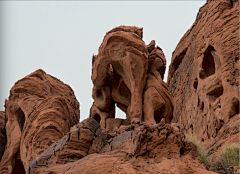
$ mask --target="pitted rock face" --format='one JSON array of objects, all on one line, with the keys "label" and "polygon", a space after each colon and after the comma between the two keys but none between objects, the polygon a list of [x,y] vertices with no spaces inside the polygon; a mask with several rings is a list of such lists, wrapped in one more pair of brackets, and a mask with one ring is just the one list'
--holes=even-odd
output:
[{"label": "pitted rock face", "polygon": [[[212,144],[216,144],[216,140],[219,138],[218,134],[225,128],[229,121],[239,114],[239,1],[232,0],[216,1],[208,0],[206,4],[200,8],[197,18],[192,26],[182,38],[174,51],[169,70],[168,81],[169,89],[173,97],[173,101],[175,108],[173,121],[181,123],[188,132],[195,135],[204,142],[211,141],[209,148],[209,153]],[[229,134],[239,134],[235,131],[230,131]],[[239,142],[239,137],[234,141]],[[226,138],[224,142],[229,142]]]},{"label": "pitted rock face", "polygon": [[33,160],[53,143],[62,138],[70,129],[74,125],[79,122],[80,115],[79,110],[79,104],[74,95],[73,91],[70,87],[59,80],[47,74],[42,70],[37,70],[24,78],[16,82],[10,91],[10,95],[6,104],[6,116],[8,120],[6,124],[7,138],[7,145],[0,164],[0,173],[12,173],[16,170],[20,173],[26,171],[28,166],[29,161]]},{"label": "pitted rock face", "polygon": [[[102,128],[109,128],[118,127],[122,124],[144,121],[150,124],[154,124],[160,122],[161,118],[165,118],[168,123],[171,121],[173,108],[171,96],[166,85],[162,79],[164,75],[166,66],[166,60],[161,48],[155,46],[155,41],[152,41],[147,47],[142,39],[142,28],[125,26],[120,26],[113,29],[106,34],[100,47],[98,55],[93,55],[92,79],[94,87],[92,96],[94,100],[90,113],[90,117],[95,118],[100,124]],[[115,105],[126,113],[127,122],[119,120],[117,121],[112,121],[115,117]],[[117,125],[110,126],[110,122]],[[111,119],[111,121],[106,121],[107,119]]]}]

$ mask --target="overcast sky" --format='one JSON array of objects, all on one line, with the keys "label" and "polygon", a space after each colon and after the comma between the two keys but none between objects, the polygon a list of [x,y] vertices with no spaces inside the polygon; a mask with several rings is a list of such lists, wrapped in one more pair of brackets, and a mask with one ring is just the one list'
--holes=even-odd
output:
[{"label": "overcast sky", "polygon": [[[4,110],[4,101],[9,97],[9,91],[16,81],[24,77],[34,71],[41,68],[48,73],[58,78],[72,87],[80,104],[80,120],[87,118],[93,101],[91,96],[92,92],[91,69],[92,55],[98,53],[98,49],[106,32],[119,25],[123,25],[143,27],[143,39],[147,45],[153,39],[163,50],[167,60],[167,70],[171,59],[172,53],[180,39],[191,26],[195,20],[199,9],[207,1],[203,0],[201,1],[153,1],[149,2],[145,1],[125,1],[121,2],[117,1],[69,1],[0,1],[0,104],[0,110]],[[125,118],[125,115],[117,109],[116,118]],[[167,71],[163,80],[167,79]]]}]

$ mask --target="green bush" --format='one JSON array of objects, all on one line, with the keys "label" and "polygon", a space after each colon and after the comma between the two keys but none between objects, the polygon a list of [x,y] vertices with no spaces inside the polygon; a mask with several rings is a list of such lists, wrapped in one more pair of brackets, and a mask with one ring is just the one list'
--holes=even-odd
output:
[{"label": "green bush", "polygon": [[222,165],[226,166],[228,165],[235,166],[239,166],[239,144],[235,144],[235,143],[233,144],[228,144],[224,146],[220,152],[220,154],[219,159],[221,163],[222,161]]}]

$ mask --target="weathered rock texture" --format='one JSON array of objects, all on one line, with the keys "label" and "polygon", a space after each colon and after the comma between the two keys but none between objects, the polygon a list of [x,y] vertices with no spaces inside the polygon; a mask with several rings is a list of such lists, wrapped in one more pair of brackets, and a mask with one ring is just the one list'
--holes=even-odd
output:
[{"label": "weathered rock texture", "polygon": [[6,123],[6,118],[5,111],[0,111],[0,162],[2,157],[2,156],[4,152],[6,143],[7,142],[6,135],[6,131],[5,127]]},{"label": "weathered rock texture", "polygon": [[168,79],[169,89],[173,97],[173,101],[175,108],[173,121],[182,124],[185,130],[194,135],[205,143],[210,154],[220,147],[223,143],[234,142],[239,143],[239,53],[239,0],[208,0],[206,4],[200,9],[195,22],[182,38],[174,51],[169,71]]},{"label": "weathered rock texture", "polygon": [[33,173],[95,173],[140,173],[209,173],[213,173],[206,170],[197,157],[197,149],[195,145],[186,141],[179,125],[175,124],[170,125],[164,123],[164,121],[153,126],[143,123],[139,124],[125,125],[120,126],[120,128],[114,131],[109,131],[105,129],[101,129],[99,124],[94,118],[88,118],[72,128],[70,132],[44,152],[35,160],[30,162],[28,173]]},{"label": "weathered rock texture", "polygon": [[[106,34],[100,47],[98,55],[94,56],[93,55],[92,80],[94,86],[92,96],[94,100],[90,113],[90,117],[95,118],[99,123],[100,121],[101,128],[108,128],[108,121],[115,125],[111,127],[118,127],[122,124],[126,124],[132,122],[137,122],[144,121],[150,124],[160,123],[161,118],[165,118],[168,124],[172,120],[173,106],[171,96],[165,83],[162,79],[165,72],[166,60],[161,48],[155,46],[155,41],[152,41],[147,47],[142,39],[142,28],[125,26],[121,26],[113,29]],[[126,121],[120,120],[111,121],[115,118],[115,105],[125,112],[127,117]]]},{"label": "weathered rock texture", "polygon": [[62,138],[69,131],[72,126],[79,122],[80,115],[79,110],[79,104],[74,95],[73,91],[70,87],[59,80],[47,74],[42,70],[37,70],[24,78],[16,82],[10,91],[10,96],[6,102],[5,111],[7,121],[6,125],[7,143],[5,151],[0,164],[0,173],[24,173],[28,168],[29,161],[32,161],[52,144]]}]

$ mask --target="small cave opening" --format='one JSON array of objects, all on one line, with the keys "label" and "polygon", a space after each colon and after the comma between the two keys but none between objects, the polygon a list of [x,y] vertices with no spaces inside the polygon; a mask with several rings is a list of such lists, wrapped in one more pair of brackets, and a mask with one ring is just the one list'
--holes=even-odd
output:
[{"label": "small cave opening", "polygon": [[216,101],[216,99],[220,97],[222,94],[223,96],[223,90],[224,90],[222,85],[220,86],[219,86],[215,88],[213,88],[215,89],[207,93],[207,95],[210,101],[212,102]]},{"label": "small cave opening", "polygon": [[26,173],[22,162],[20,158],[20,151],[18,151],[15,156],[15,163],[12,174],[25,174]]},{"label": "small cave opening", "polygon": [[240,108],[239,103],[239,99],[235,105],[235,114],[233,115],[238,114],[239,114],[239,106]]},{"label": "small cave opening", "polygon": [[[165,107],[163,107],[155,111],[154,112],[154,120],[157,122],[155,123],[160,123],[161,119],[164,118],[163,112],[164,114],[165,110]],[[165,121],[167,121],[166,119]]]},{"label": "small cave opening", "polygon": [[99,123],[100,123],[101,119],[100,115],[98,114],[96,114],[92,117]]},{"label": "small cave opening", "polygon": [[237,114],[239,114],[239,109],[240,105],[239,104],[239,100],[236,98],[235,97],[232,101],[231,112],[228,114],[230,114],[230,118]]},{"label": "small cave opening", "polygon": [[204,79],[214,74],[215,74],[215,63],[214,58],[211,52],[212,51],[214,51],[214,48],[211,46],[209,46],[205,52],[204,55],[202,63],[202,69],[199,75],[201,79]]},{"label": "small cave opening", "polygon": [[19,125],[22,132],[25,122],[25,115],[21,109],[20,107],[16,112],[17,120],[19,124]]},{"label": "small cave opening", "polygon": [[198,85],[198,79],[196,77],[193,84],[194,89],[197,89]]}]

